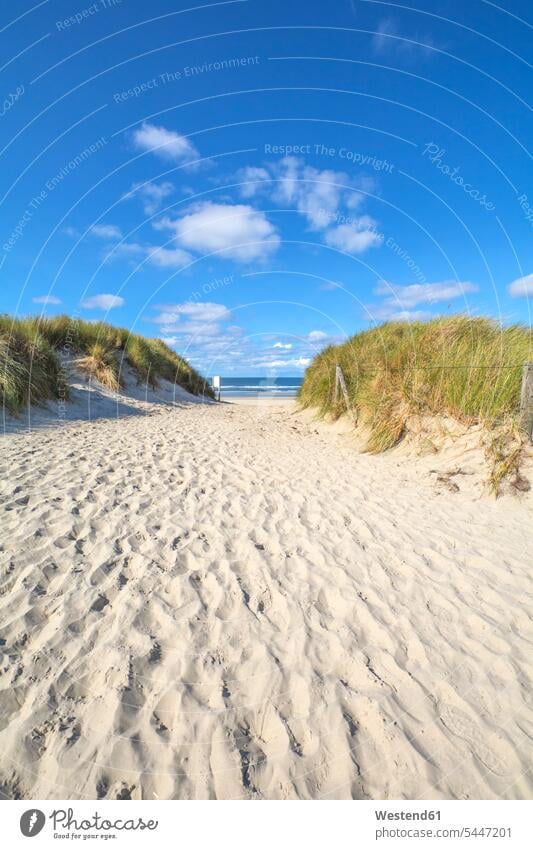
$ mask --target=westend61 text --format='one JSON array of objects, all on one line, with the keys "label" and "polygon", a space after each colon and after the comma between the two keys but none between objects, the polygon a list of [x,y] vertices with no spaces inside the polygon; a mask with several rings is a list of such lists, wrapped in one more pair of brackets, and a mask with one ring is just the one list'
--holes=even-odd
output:
[{"label": "westend61 text", "polygon": [[400,820],[413,821],[440,821],[441,815],[440,810],[424,810],[419,812],[415,811],[396,811],[376,810],[375,813],[376,819],[381,820],[391,820],[396,821]]}]

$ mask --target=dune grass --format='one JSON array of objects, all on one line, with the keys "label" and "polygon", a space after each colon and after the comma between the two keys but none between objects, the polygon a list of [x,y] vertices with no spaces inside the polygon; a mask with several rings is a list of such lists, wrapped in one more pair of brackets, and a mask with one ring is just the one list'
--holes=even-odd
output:
[{"label": "dune grass", "polygon": [[204,378],[183,358],[171,349],[160,339],[147,338],[103,322],[89,322],[63,315],[51,318],[32,317],[17,319],[0,315],[0,392],[4,408],[15,415],[29,403],[40,404],[50,400],[68,397],[68,387],[62,367],[63,354],[75,356],[78,367],[110,389],[117,390],[125,383],[123,377],[126,364],[134,370],[139,384],[146,384],[155,389],[161,379],[165,379],[184,388],[193,394],[214,397],[211,389]]},{"label": "dune grass", "polygon": [[449,415],[465,423],[481,423],[493,427],[509,422],[516,428],[518,421],[522,368],[524,363],[533,359],[533,336],[531,330],[519,325],[505,327],[487,318],[469,318],[461,315],[424,322],[391,322],[356,335],[340,345],[328,347],[317,356],[306,371],[298,399],[304,407],[317,407],[322,414],[336,418],[346,411],[342,396],[334,402],[335,364],[340,364],[345,376],[350,403],[359,420],[369,431],[368,449],[376,453],[392,447],[403,437],[408,417],[414,415]]},{"label": "dune grass", "polygon": [[100,343],[92,343],[88,349],[87,354],[78,361],[78,366],[91,377],[95,379],[104,386],[116,392],[121,387],[121,382],[119,376],[119,365],[116,357],[113,351],[108,349]]}]

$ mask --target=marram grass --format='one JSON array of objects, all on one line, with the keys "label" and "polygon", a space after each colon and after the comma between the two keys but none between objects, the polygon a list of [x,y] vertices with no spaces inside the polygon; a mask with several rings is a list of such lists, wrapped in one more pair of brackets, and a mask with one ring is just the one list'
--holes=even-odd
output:
[{"label": "marram grass", "polygon": [[298,398],[303,406],[318,408],[321,414],[338,418],[345,410],[342,394],[336,403],[334,398],[335,365],[339,363],[345,376],[350,402],[359,419],[369,430],[368,450],[378,452],[393,447],[403,436],[408,418],[413,415],[448,415],[467,424],[478,422],[493,428],[510,421],[514,427],[518,420],[523,363],[533,360],[533,336],[531,330],[519,325],[504,327],[488,318],[472,318],[460,315],[426,322],[391,322],[355,335],[343,344],[329,347],[317,355],[306,372]]},{"label": "marram grass", "polygon": [[121,386],[119,378],[119,365],[114,352],[108,349],[100,343],[93,343],[88,349],[87,354],[78,361],[78,366],[90,376],[106,387],[116,392]]},{"label": "marram grass", "polygon": [[205,379],[183,358],[171,349],[160,339],[150,339],[103,322],[88,322],[67,316],[15,319],[5,315],[0,317],[0,393],[3,407],[13,413],[17,413],[29,403],[40,404],[60,397],[65,398],[66,378],[61,365],[64,353],[68,352],[77,358],[77,365],[93,379],[114,390],[123,385],[124,368],[127,363],[135,371],[139,383],[147,383],[155,389],[161,379],[170,381],[193,393],[213,397],[212,391]]}]

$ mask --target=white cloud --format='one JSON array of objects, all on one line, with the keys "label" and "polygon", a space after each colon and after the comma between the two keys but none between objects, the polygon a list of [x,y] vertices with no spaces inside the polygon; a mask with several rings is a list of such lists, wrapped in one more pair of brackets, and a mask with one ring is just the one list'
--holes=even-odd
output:
[{"label": "white cloud", "polygon": [[432,316],[431,312],[419,310],[395,310],[387,307],[380,306],[376,307],[368,307],[368,313],[371,320],[400,321],[424,321],[429,320]]},{"label": "white cloud", "polygon": [[192,259],[191,255],[184,251],[178,248],[168,248],[151,245],[132,242],[122,242],[104,253],[103,261],[111,261],[121,259],[137,260],[138,261],[145,257],[148,263],[159,268],[181,268],[188,264]]},{"label": "white cloud", "polygon": [[372,44],[375,54],[393,53],[406,57],[413,57],[416,53],[427,55],[430,53],[434,43],[430,35],[419,36],[415,36],[402,40],[402,36],[394,19],[390,18],[385,18],[379,23],[376,34],[372,37]]},{"label": "white cloud", "polygon": [[[241,360],[248,363],[249,353],[240,350],[244,331],[239,327],[228,323],[232,318],[230,310],[222,304],[210,302],[187,302],[177,304],[159,305],[156,317],[147,320],[156,322],[159,326],[161,337],[170,345],[184,352],[188,360],[197,363],[202,370],[213,370],[213,363],[219,363],[227,358],[234,364]],[[225,362],[224,369],[229,366]]]},{"label": "white cloud", "polygon": [[273,167],[276,180],[272,193],[273,199],[278,203],[294,207],[306,218],[311,231],[325,229],[338,212],[342,200],[346,201],[354,193],[349,189],[355,183],[346,173],[328,169],[322,171],[304,164],[303,160],[296,157],[286,156]]},{"label": "white cloud", "polygon": [[299,184],[299,196],[297,202],[297,208],[307,219],[311,230],[317,230],[324,229],[338,212],[343,191],[337,184],[348,185],[350,181],[346,174],[329,170],[319,171],[311,167],[304,167],[302,178],[305,182]]},{"label": "white cloud", "polygon": [[508,287],[509,294],[513,297],[522,297],[533,296],[533,273],[519,278],[513,281]]},{"label": "white cloud", "polygon": [[388,296],[385,302],[396,308],[408,310],[419,304],[426,303],[436,303],[451,300],[478,291],[478,286],[468,281],[463,282],[457,281],[446,281],[424,284],[414,284],[406,286],[395,286],[384,281],[379,281],[374,293]]},{"label": "white cloud", "polygon": [[286,205],[291,205],[295,203],[298,190],[298,182],[303,161],[296,157],[286,156],[272,167],[277,181],[273,190],[273,196],[276,201]]},{"label": "white cloud", "polygon": [[323,230],[338,218],[338,212],[343,205],[350,209],[354,209],[362,204],[364,200],[363,191],[372,191],[375,187],[375,180],[371,177],[363,176],[351,177],[347,173],[330,169],[321,170],[306,165],[303,159],[288,155],[271,167],[275,178],[271,194],[274,202],[295,208],[306,218],[311,231]]},{"label": "white cloud", "polygon": [[381,244],[383,240],[382,236],[376,229],[376,222],[369,216],[364,215],[353,219],[353,224],[342,224],[329,230],[325,234],[325,241],[329,245],[351,254],[358,254],[363,252],[370,248]]},{"label": "white cloud", "polygon": [[133,243],[123,242],[114,246],[104,253],[103,258],[104,261],[109,261],[124,258],[132,259],[141,256],[147,252],[148,248],[138,243]]},{"label": "white cloud", "polygon": [[268,181],[270,177],[269,173],[265,168],[249,166],[239,170],[235,178],[243,183],[239,187],[240,194],[244,198],[252,198],[262,188],[261,183]]},{"label": "white cloud", "polygon": [[32,301],[37,304],[50,305],[58,305],[62,303],[61,299],[55,296],[51,295],[45,295],[33,297]]},{"label": "white cloud", "polygon": [[240,188],[242,197],[262,196],[279,206],[287,207],[296,211],[305,218],[309,231],[326,231],[325,241],[333,246],[338,246],[352,253],[359,253],[371,246],[379,244],[383,237],[374,231],[376,222],[367,216],[349,217],[340,214],[343,209],[356,210],[365,202],[365,193],[375,191],[376,185],[374,177],[362,173],[352,176],[346,172],[329,169],[322,170],[306,165],[304,159],[294,156],[286,156],[264,167],[247,167],[238,171],[234,178],[245,182]]},{"label": "white cloud", "polygon": [[134,145],[140,150],[149,151],[164,159],[179,162],[186,162],[196,159],[199,155],[194,145],[186,138],[177,132],[145,122],[134,131],[132,135]]},{"label": "white cloud", "polygon": [[335,337],[331,337],[323,331],[315,330],[301,338],[289,341],[280,340],[277,335],[248,333],[243,328],[232,324],[232,315],[229,308],[219,303],[193,301],[184,303],[159,305],[155,317],[148,320],[157,322],[161,336],[168,344],[181,350],[190,361],[194,361],[201,370],[218,373],[238,373],[243,370],[255,369],[261,374],[268,370],[279,370],[288,374],[301,371],[309,365],[318,348],[326,341],[340,341]]},{"label": "white cloud", "polygon": [[92,226],[89,232],[93,235],[99,238],[111,240],[122,238],[122,232],[118,226],[111,224],[97,224]]},{"label": "white cloud", "polygon": [[172,220],[167,217],[157,224],[157,229],[165,228],[174,231],[177,242],[183,247],[203,253],[221,252],[229,258],[242,262],[263,259],[278,248],[280,240],[276,230],[263,213],[248,205],[240,204],[227,204],[207,202],[198,205],[189,213],[179,219]]},{"label": "white cloud", "polygon": [[398,32],[395,22],[390,18],[386,18],[379,23],[375,34],[372,39],[372,44],[375,52],[382,53],[393,49],[399,43],[394,36],[397,36]]},{"label": "white cloud", "polygon": [[106,311],[118,307],[123,306],[125,302],[124,298],[111,294],[101,294],[89,298],[82,301],[81,306],[86,309],[98,309]]},{"label": "white cloud", "polygon": [[376,305],[368,305],[367,310],[369,317],[374,320],[405,321],[427,320],[432,317],[431,311],[414,309],[420,304],[436,304],[462,297],[467,294],[478,291],[478,286],[468,281],[447,281],[425,284],[415,284],[404,286],[397,286],[380,279],[374,291],[377,294],[386,296],[382,302]]},{"label": "white cloud", "polygon": [[143,204],[143,210],[148,215],[152,215],[160,209],[164,200],[174,192],[174,185],[168,181],[164,181],[160,183],[151,182],[145,183],[136,183],[132,185],[129,191],[124,197],[124,199],[129,199],[133,197],[139,197]]},{"label": "white cloud", "polygon": [[158,314],[151,320],[160,325],[164,334],[180,334],[209,336],[216,335],[220,322],[227,321],[231,318],[231,313],[225,305],[209,302],[186,302],[179,304],[160,306]]},{"label": "white cloud", "polygon": [[298,357],[296,358],[289,358],[285,360],[277,359],[279,360],[261,360],[258,362],[252,363],[252,365],[261,366],[268,369],[275,368],[306,368],[311,362],[311,357]]},{"label": "white cloud", "polygon": [[191,262],[192,258],[190,254],[185,251],[178,248],[172,248],[157,247],[153,248],[148,248],[148,261],[152,264],[161,268],[181,268]]}]

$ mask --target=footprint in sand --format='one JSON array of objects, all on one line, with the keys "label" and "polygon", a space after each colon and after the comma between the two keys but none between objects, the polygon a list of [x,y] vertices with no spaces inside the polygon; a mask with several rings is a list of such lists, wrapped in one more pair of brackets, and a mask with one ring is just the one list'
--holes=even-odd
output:
[{"label": "footprint in sand", "polygon": [[[503,776],[509,775],[511,771],[503,756],[490,747],[490,737],[482,732],[480,728],[468,715],[457,708],[445,703],[438,706],[438,713],[441,721],[449,731],[466,742],[475,757],[480,761],[493,773]],[[502,742],[494,740],[494,744],[502,746]]]},{"label": "footprint in sand", "polygon": [[92,603],[90,610],[96,612],[100,612],[110,603],[107,597],[103,595],[99,595],[97,599]]}]

